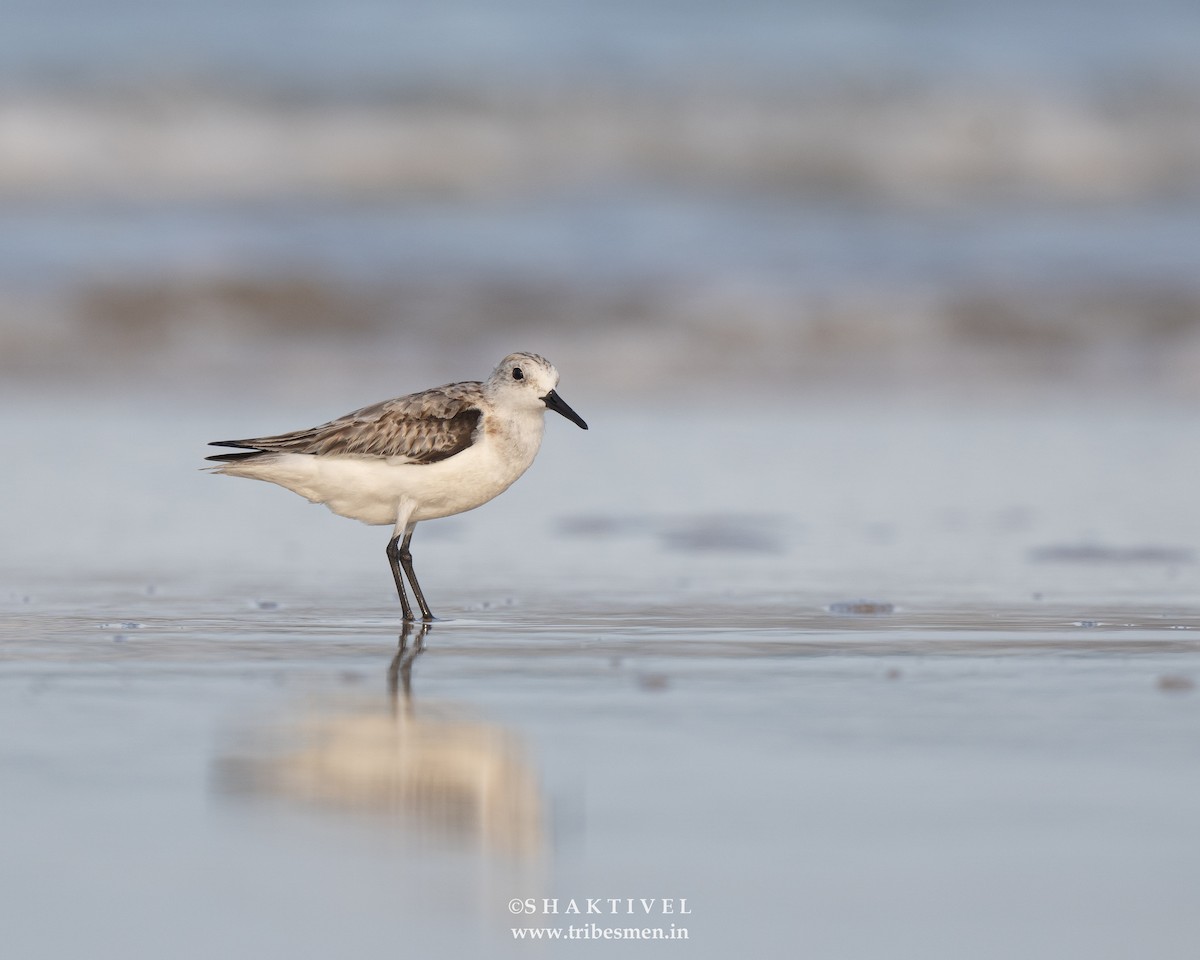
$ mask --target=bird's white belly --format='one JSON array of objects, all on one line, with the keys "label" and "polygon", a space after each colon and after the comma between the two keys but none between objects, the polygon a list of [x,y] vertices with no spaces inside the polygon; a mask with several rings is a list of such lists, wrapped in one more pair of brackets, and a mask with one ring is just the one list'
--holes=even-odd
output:
[{"label": "bird's white belly", "polygon": [[478,443],[452,458],[425,465],[375,458],[286,454],[243,474],[279,484],[313,502],[325,504],[333,513],[374,525],[395,524],[400,503],[408,500],[415,504],[410,520],[419,521],[454,515],[478,507],[505,491],[531,464],[538,448],[515,450],[510,446],[503,450],[491,443]]}]

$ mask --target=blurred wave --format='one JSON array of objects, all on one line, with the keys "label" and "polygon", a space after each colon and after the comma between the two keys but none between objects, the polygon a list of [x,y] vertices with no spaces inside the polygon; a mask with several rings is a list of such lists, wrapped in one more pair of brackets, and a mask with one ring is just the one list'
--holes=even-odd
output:
[{"label": "blurred wave", "polygon": [[1187,38],[1200,32],[1200,10],[1168,0],[1042,5],[805,2],[582,4],[460,2],[412,11],[360,0],[279,2],[74,5],[67,21],[21,0],[0,48],[0,373],[43,378],[156,370],[162,375],[237,376],[268,359],[283,372],[316,368],[347,377],[390,356],[493,358],[517,346],[540,349],[630,390],[712,374],[738,379],[843,377],[847,370],[900,379],[1100,377],[1194,391],[1200,360],[1200,283],[1194,267],[1194,229],[1200,215],[1200,73]]},{"label": "blurred wave", "polygon": [[206,201],[299,196],[339,200],[394,198],[487,199],[600,184],[768,192],[816,191],[827,199],[923,206],[1026,198],[1043,202],[1146,201],[1194,191],[1200,174],[1200,86],[1140,85],[1096,92],[930,86],[902,82],[861,88],[630,90],[599,86],[554,90],[495,89],[424,91],[346,100],[197,90],[22,92],[0,98],[0,196],[7,200],[52,197]]}]

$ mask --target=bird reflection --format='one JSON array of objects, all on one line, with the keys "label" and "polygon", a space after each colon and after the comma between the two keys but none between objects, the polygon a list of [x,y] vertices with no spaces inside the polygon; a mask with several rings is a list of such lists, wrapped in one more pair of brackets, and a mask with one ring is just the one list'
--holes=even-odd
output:
[{"label": "bird reflection", "polygon": [[417,656],[425,650],[425,640],[431,625],[423,621],[420,625],[415,642],[410,647],[409,643],[412,625],[411,621],[405,621],[399,639],[398,649],[392,660],[388,670],[388,688],[394,713],[398,713],[402,709],[411,716],[412,706],[411,678],[413,663]]},{"label": "bird reflection", "polygon": [[460,710],[413,700],[412,679],[414,661],[424,652],[430,625],[421,623],[414,638],[407,623],[387,672],[388,697],[310,712],[287,725],[284,731],[289,746],[264,757],[228,759],[220,764],[223,782],[239,791],[280,796],[336,811],[391,817],[428,839],[476,845],[488,851],[523,857],[538,855],[544,844],[543,806],[536,777],[516,737],[494,724],[465,718]]}]

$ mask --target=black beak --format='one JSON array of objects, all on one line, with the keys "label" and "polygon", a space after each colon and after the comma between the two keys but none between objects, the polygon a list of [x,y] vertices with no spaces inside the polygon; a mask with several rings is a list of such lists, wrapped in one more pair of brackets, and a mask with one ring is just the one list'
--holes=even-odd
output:
[{"label": "black beak", "polygon": [[550,390],[542,399],[548,409],[555,411],[585,430],[589,429],[586,423],[554,390]]}]

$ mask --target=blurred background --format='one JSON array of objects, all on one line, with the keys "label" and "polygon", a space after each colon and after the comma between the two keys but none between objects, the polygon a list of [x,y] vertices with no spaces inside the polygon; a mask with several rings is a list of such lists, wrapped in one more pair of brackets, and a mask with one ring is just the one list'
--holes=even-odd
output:
[{"label": "blurred background", "polygon": [[1053,388],[1145,391],[1192,399],[1200,389],[1200,57],[1200,5],[1184,0],[957,0],[617,0],[403,3],[374,0],[9,0],[0,45],[0,372],[9,383],[186,391],[190,383],[285,393],[360,386],[354,404],[450,379],[481,377],[510,349],[539,350],[594,395],[629,397],[734,385],[774,393],[785,385],[902,391]]}]

